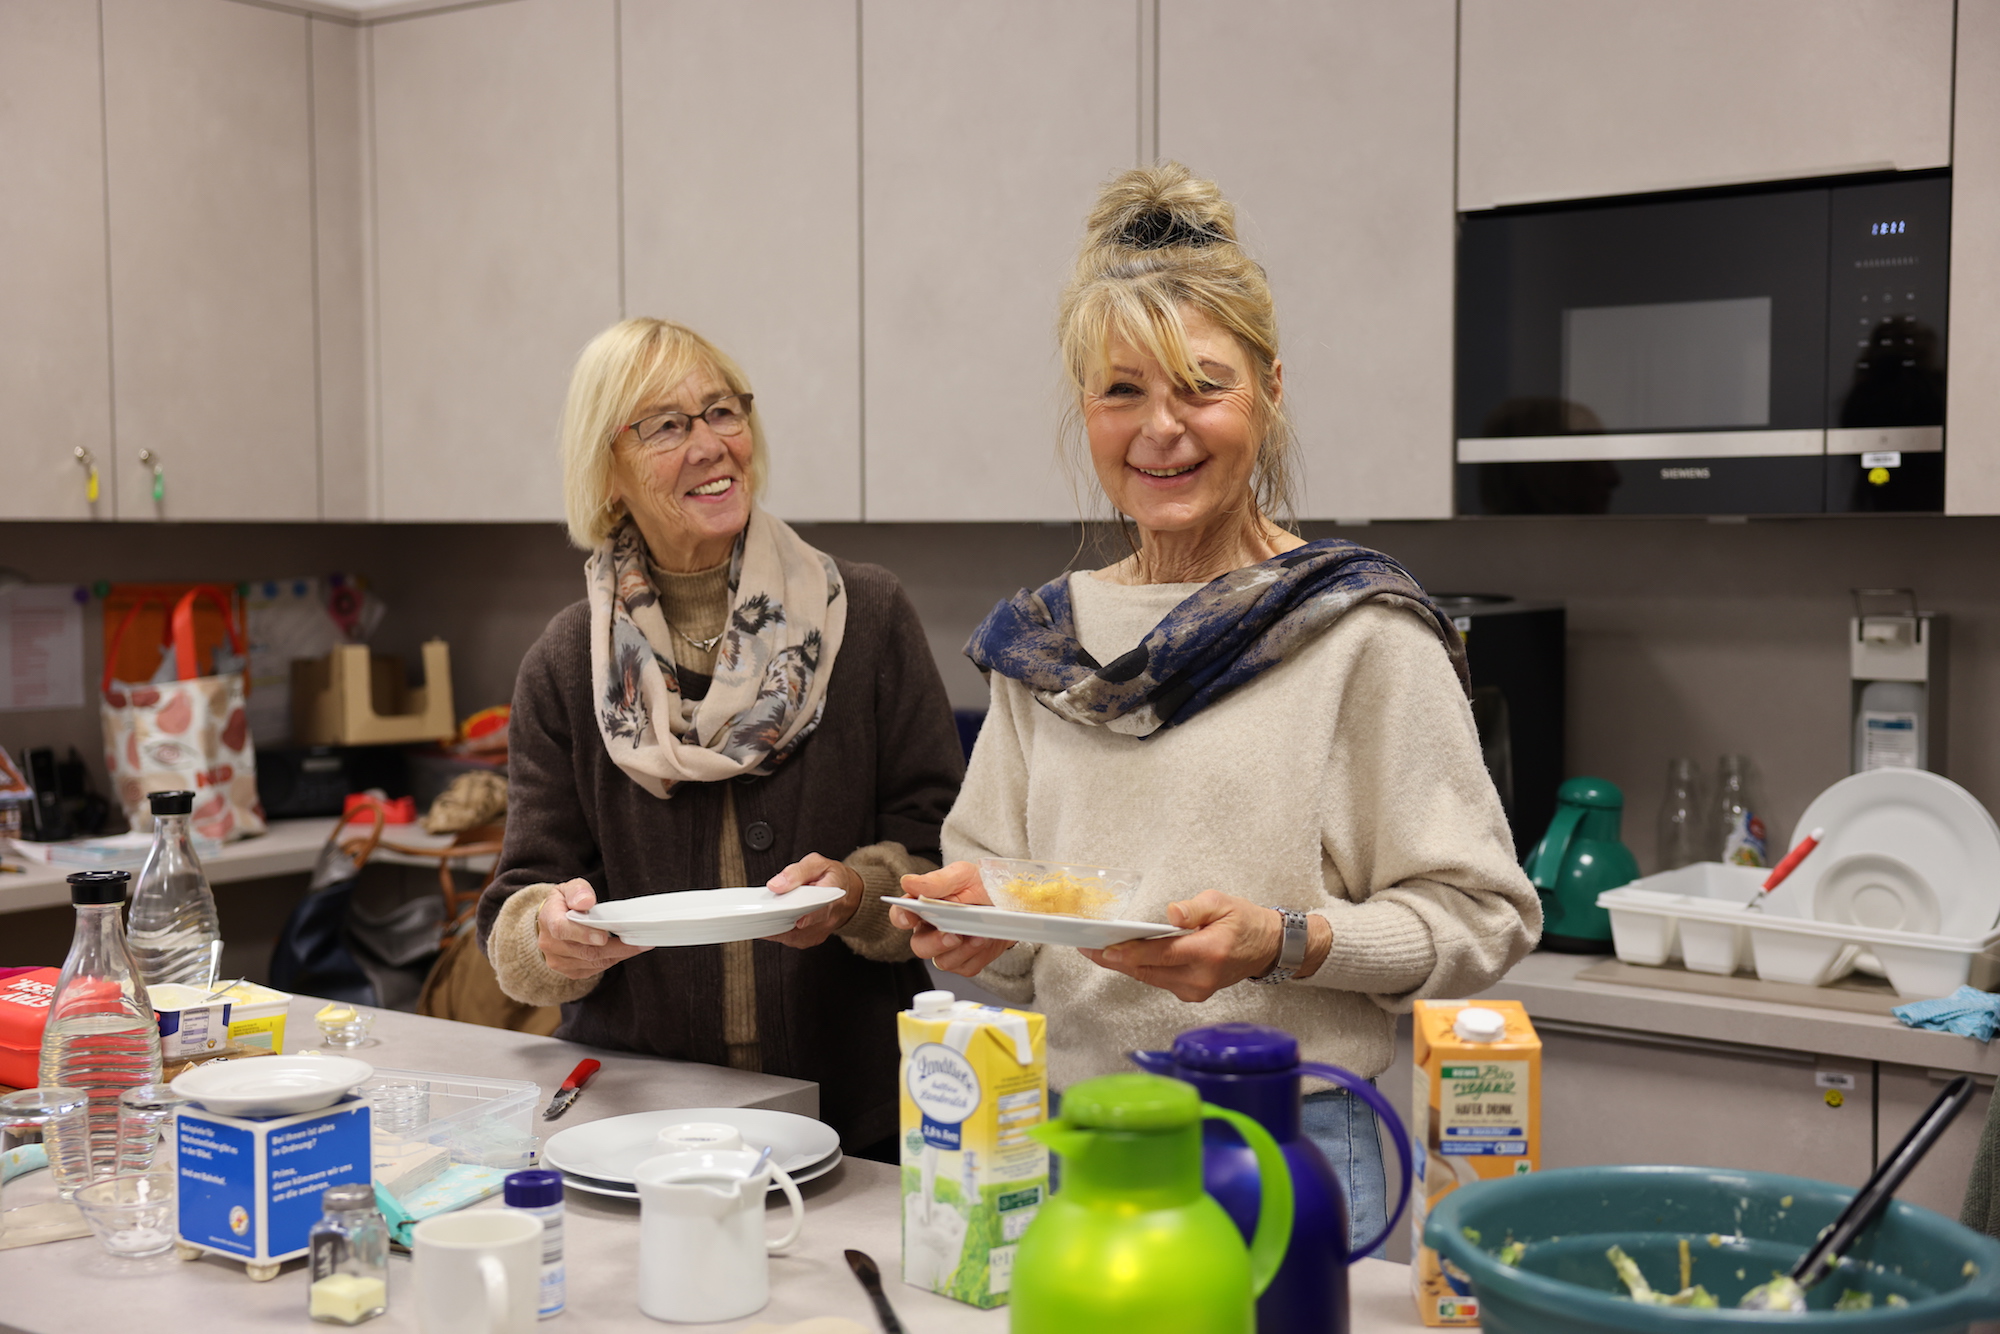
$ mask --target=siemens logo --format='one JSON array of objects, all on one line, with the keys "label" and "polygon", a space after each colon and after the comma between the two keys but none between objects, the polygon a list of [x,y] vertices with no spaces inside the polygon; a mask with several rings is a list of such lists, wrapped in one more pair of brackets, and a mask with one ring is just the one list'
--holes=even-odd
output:
[{"label": "siemens logo", "polygon": [[1711,475],[1709,467],[1661,467],[1660,476],[1662,480],[1709,480]]}]

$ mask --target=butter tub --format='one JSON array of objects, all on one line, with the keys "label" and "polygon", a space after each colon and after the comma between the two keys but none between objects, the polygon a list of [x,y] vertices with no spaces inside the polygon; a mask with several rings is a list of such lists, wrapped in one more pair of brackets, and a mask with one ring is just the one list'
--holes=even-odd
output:
[{"label": "butter tub", "polygon": [[237,983],[221,994],[232,1003],[227,1033],[230,1041],[241,1046],[265,1047],[275,1054],[283,1054],[287,1011],[294,997],[288,993],[247,981]]}]

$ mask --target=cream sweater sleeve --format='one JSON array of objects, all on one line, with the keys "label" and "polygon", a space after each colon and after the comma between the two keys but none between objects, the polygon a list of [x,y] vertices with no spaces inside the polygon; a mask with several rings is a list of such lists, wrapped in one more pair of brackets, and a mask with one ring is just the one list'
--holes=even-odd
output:
[{"label": "cream sweater sleeve", "polygon": [[1327,906],[1318,910],[1332,925],[1332,950],[1307,985],[1364,992],[1387,1011],[1404,1010],[1415,998],[1464,996],[1486,988],[1534,947],[1541,929],[1540,899],[1516,862],[1502,806],[1482,761],[1468,701],[1434,633],[1407,610],[1378,604],[1349,613],[1366,628],[1338,690],[1325,752],[1323,846],[1330,868]]},{"label": "cream sweater sleeve", "polygon": [[[1033,720],[1020,711],[1041,707],[1010,681],[997,675],[989,677],[989,711],[971,755],[962,789],[941,829],[945,861],[976,861],[983,857],[1025,858],[1030,856],[1026,819],[1028,778]],[[1025,1005],[1035,1002],[1033,968],[1040,946],[1018,942],[973,979],[1010,1003]]]},{"label": "cream sweater sleeve", "polygon": [[596,988],[599,978],[571,979],[549,968],[537,944],[538,916],[546,897],[558,888],[549,884],[530,884],[514,892],[503,903],[487,941],[487,952],[502,992],[520,1003],[539,1006],[559,1005],[580,1000]]}]

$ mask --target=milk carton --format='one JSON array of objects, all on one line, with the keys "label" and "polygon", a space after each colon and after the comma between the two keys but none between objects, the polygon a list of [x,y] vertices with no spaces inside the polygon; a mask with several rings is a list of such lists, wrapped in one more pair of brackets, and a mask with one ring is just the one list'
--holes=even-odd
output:
[{"label": "milk carton", "polygon": [[985,1309],[1006,1304],[1016,1244],[1044,1198],[1048,1177],[1048,1151],[1026,1132],[1048,1118],[1044,1016],[956,1001],[951,992],[931,991],[916,996],[914,1009],[899,1014],[903,1276],[908,1283]]},{"label": "milk carton", "polygon": [[1541,1044],[1521,1003],[1511,1001],[1417,1001],[1414,1008],[1414,1084],[1412,1110],[1418,1181],[1412,1201],[1412,1287],[1421,1320],[1428,1326],[1477,1326],[1480,1308],[1468,1276],[1422,1243],[1425,1220],[1436,1203],[1461,1184],[1533,1172],[1540,1159],[1539,1133]]}]

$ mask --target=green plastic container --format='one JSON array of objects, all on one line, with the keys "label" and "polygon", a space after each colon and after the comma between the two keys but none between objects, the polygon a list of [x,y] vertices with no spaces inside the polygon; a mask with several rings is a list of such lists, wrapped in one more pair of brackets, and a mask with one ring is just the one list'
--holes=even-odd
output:
[{"label": "green plastic container", "polygon": [[[1964,1330],[1970,1321],[2000,1318],[2000,1243],[1927,1210],[1895,1201],[1850,1253],[1845,1264],[1807,1293],[1811,1311],[1801,1316],[1735,1310],[1747,1290],[1790,1268],[1854,1195],[1853,1189],[1805,1178],[1704,1168],[1627,1166],[1561,1169],[1463,1186],[1444,1197],[1427,1219],[1424,1241],[1468,1277],[1478,1298],[1484,1334],[1583,1334],[1587,1331],[1676,1332],[1704,1329],[1770,1330],[1774,1326],[1827,1328],[1859,1334],[1942,1334]],[[1631,1255],[1657,1291],[1680,1287],[1679,1241],[1690,1240],[1694,1281],[1716,1297],[1722,1309],[1665,1308],[1631,1303],[1605,1254],[1614,1243]],[[1847,1289],[1872,1293],[1876,1304],[1870,1311],[1828,1310]],[[1517,1268],[1504,1265],[1496,1255],[1509,1240],[1528,1243]],[[1891,1292],[1907,1299],[1907,1308],[1883,1305]]]}]

